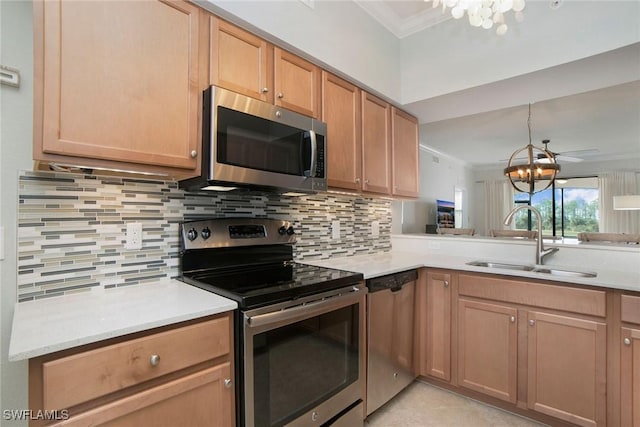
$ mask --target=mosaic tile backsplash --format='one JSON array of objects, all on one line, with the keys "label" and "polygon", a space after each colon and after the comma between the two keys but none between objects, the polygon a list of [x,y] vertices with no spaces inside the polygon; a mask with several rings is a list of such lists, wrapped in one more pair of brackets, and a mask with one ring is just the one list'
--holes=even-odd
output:
[{"label": "mosaic tile backsplash", "polygon": [[[150,181],[115,177],[39,172],[21,172],[19,180],[18,245],[18,302],[101,288],[108,288],[142,284],[178,276],[178,225],[180,221],[221,217],[265,217],[292,220],[299,235],[293,255],[298,260],[383,252],[391,249],[391,200],[326,193],[297,197],[289,197],[272,194],[184,193],[175,182]],[[140,222],[143,227],[143,248],[138,250],[125,249],[125,229],[128,222]],[[341,239],[331,239],[331,222],[339,220]],[[371,237],[371,221],[379,221],[380,237]]]}]

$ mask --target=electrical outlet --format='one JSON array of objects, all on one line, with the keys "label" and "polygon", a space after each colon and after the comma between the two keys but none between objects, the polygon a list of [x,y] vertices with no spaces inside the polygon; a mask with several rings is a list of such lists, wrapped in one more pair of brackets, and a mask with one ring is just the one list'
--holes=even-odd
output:
[{"label": "electrical outlet", "polygon": [[331,222],[331,229],[332,239],[336,240],[340,239],[341,232],[340,227],[340,222],[339,220],[335,220]]},{"label": "electrical outlet", "polygon": [[141,249],[142,247],[142,224],[137,222],[133,223],[126,223],[126,239],[125,248],[130,250]]},{"label": "electrical outlet", "polygon": [[380,225],[379,221],[376,220],[371,222],[371,236],[374,237],[379,237],[380,233]]}]

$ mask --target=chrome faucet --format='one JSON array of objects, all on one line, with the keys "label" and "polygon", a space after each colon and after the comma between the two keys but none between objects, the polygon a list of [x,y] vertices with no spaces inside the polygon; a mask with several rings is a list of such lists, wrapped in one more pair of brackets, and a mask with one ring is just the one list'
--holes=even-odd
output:
[{"label": "chrome faucet", "polygon": [[542,218],[540,212],[536,208],[529,205],[522,205],[514,208],[506,217],[504,221],[504,225],[510,225],[514,216],[518,211],[527,209],[531,211],[536,217],[537,221],[537,235],[536,258],[536,265],[542,265],[543,263],[544,257],[553,253],[557,252],[560,248],[552,248],[545,250],[543,245],[542,230]]}]

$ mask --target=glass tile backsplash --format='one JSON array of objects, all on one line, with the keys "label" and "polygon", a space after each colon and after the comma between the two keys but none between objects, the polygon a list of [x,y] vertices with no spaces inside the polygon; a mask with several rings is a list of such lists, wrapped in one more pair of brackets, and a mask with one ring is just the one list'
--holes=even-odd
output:
[{"label": "glass tile backsplash", "polygon": [[[230,194],[226,193],[186,193],[177,187],[177,183],[103,176],[24,171],[19,176],[18,236],[18,302],[99,288],[108,288],[152,283],[161,278],[170,278],[178,276],[178,223],[182,221],[218,217],[266,217],[293,220],[299,239],[294,247],[294,257],[298,260],[383,252],[391,249],[391,200],[327,193],[295,197],[257,193]],[[125,231],[127,222],[142,223],[143,248],[136,250],[125,249]],[[336,220],[340,222],[340,239],[332,239],[331,224]],[[371,237],[371,224],[374,220],[380,223],[379,237]]]}]

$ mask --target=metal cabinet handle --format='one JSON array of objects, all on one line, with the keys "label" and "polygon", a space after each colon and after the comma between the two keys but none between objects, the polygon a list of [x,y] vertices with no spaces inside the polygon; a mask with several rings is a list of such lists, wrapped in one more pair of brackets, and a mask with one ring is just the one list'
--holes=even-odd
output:
[{"label": "metal cabinet handle", "polygon": [[270,90],[266,87],[262,88],[261,92],[264,93],[268,93],[269,91]]},{"label": "metal cabinet handle", "polygon": [[283,92],[282,94],[281,92],[277,94],[277,96],[280,100],[281,99],[284,97]]},{"label": "metal cabinet handle", "polygon": [[534,326],[535,324],[535,320],[531,319],[530,321],[529,319],[529,324],[530,326]]},{"label": "metal cabinet handle", "polygon": [[313,411],[311,416],[311,420],[314,421],[314,422],[318,420],[319,416],[318,412],[314,411]]},{"label": "metal cabinet handle", "polygon": [[199,153],[195,150],[192,150],[190,154],[191,158],[196,158],[198,154]]},{"label": "metal cabinet handle", "polygon": [[225,378],[224,383],[225,388],[231,388],[232,384],[232,380],[230,379],[226,379]]},{"label": "metal cabinet handle", "polygon": [[623,341],[625,345],[630,346],[631,344],[631,340],[629,338],[625,338]]},{"label": "metal cabinet handle", "polygon": [[277,115],[275,116],[279,118],[283,115],[282,114],[280,111],[276,111],[275,115]]},{"label": "metal cabinet handle", "polygon": [[449,282],[445,280],[444,282],[444,286],[445,288],[449,286]]},{"label": "metal cabinet handle", "polygon": [[510,316],[510,321],[511,323],[515,323],[516,319],[516,317],[514,316]]},{"label": "metal cabinet handle", "polygon": [[360,183],[360,178],[358,177],[359,178],[355,178],[355,183]]},{"label": "metal cabinet handle", "polygon": [[156,354],[150,356],[150,360],[149,361],[151,366],[157,366],[160,362],[160,356]]},{"label": "metal cabinet handle", "polygon": [[364,180],[365,184],[369,184],[369,179],[366,179]]}]

